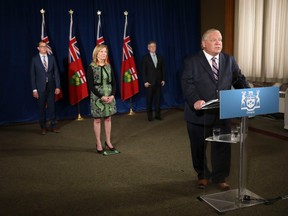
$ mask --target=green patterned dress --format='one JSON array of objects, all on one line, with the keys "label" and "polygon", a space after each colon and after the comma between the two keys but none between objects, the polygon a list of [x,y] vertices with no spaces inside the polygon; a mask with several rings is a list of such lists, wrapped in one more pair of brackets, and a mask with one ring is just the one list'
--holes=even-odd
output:
[{"label": "green patterned dress", "polygon": [[89,66],[88,70],[87,71],[87,79],[88,85],[90,92],[90,99],[91,113],[94,118],[103,118],[111,116],[117,112],[115,97],[112,102],[108,104],[101,101],[101,97],[104,96],[108,96],[113,95],[116,93],[112,91],[115,89],[115,81],[114,76],[112,73],[111,66],[109,65],[101,66],[97,66],[93,61]]}]

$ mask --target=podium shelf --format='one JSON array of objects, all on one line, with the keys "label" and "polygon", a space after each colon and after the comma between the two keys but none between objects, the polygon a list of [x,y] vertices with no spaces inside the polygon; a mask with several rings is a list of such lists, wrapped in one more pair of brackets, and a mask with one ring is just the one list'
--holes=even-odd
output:
[{"label": "podium shelf", "polygon": [[231,138],[231,134],[220,134],[219,139],[213,139],[213,136],[208,137],[205,139],[206,141],[219,142],[234,143],[238,143],[240,140],[240,134],[237,139],[238,140],[232,140]]}]

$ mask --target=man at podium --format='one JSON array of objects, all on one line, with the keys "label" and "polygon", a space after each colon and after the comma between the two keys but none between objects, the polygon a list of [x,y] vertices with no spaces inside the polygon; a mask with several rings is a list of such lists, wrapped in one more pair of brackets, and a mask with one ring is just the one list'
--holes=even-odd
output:
[{"label": "man at podium", "polygon": [[205,138],[212,135],[213,127],[219,127],[224,132],[230,132],[229,120],[219,120],[219,109],[211,109],[203,110],[202,106],[204,103],[218,98],[220,90],[230,90],[232,85],[235,89],[249,88],[248,84],[233,56],[228,55],[222,52],[222,36],[219,30],[215,29],[209,29],[203,34],[201,44],[202,50],[192,57],[185,59],[182,77],[181,80],[183,92],[185,100],[185,105],[184,116],[187,123],[187,128],[190,142],[193,166],[198,176],[198,187],[203,189],[211,182],[217,184],[221,190],[228,190],[230,187],[226,180],[230,172],[231,150],[230,143],[217,142],[213,142],[211,146],[211,160],[212,170],[209,170],[206,159],[206,145]]}]

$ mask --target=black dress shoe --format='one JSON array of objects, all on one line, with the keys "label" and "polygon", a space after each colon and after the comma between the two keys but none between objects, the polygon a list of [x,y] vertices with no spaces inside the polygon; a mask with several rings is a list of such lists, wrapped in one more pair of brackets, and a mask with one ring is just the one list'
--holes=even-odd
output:
[{"label": "black dress shoe", "polygon": [[58,133],[60,133],[60,130],[57,128],[51,128],[51,132]]},{"label": "black dress shoe", "polygon": [[209,180],[207,179],[199,179],[198,182],[198,188],[201,189],[205,189],[209,182]]},{"label": "black dress shoe", "polygon": [[225,190],[230,190],[230,185],[226,182],[220,182],[222,183],[218,183],[218,187],[222,190],[227,191]]},{"label": "black dress shoe", "polygon": [[40,133],[42,134],[40,135],[46,135],[46,129],[44,128],[42,128]]},{"label": "black dress shoe", "polygon": [[162,120],[162,118],[158,116],[156,116],[155,119],[158,120]]},{"label": "black dress shoe", "polygon": [[148,111],[147,113],[148,121],[153,121],[153,115],[152,111]]},{"label": "black dress shoe", "polygon": [[105,145],[109,150],[114,151],[115,151],[115,148],[114,147],[110,148],[106,142],[105,140]]}]

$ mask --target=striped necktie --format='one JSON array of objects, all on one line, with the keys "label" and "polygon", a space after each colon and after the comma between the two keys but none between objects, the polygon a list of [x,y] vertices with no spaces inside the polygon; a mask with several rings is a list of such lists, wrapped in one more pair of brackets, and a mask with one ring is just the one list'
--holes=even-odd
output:
[{"label": "striped necktie", "polygon": [[215,80],[218,80],[219,73],[219,69],[216,61],[216,57],[214,57],[210,60],[212,60],[212,69]]},{"label": "striped necktie", "polygon": [[46,73],[48,69],[47,61],[46,60],[46,56],[43,56],[43,66],[44,66]]}]

